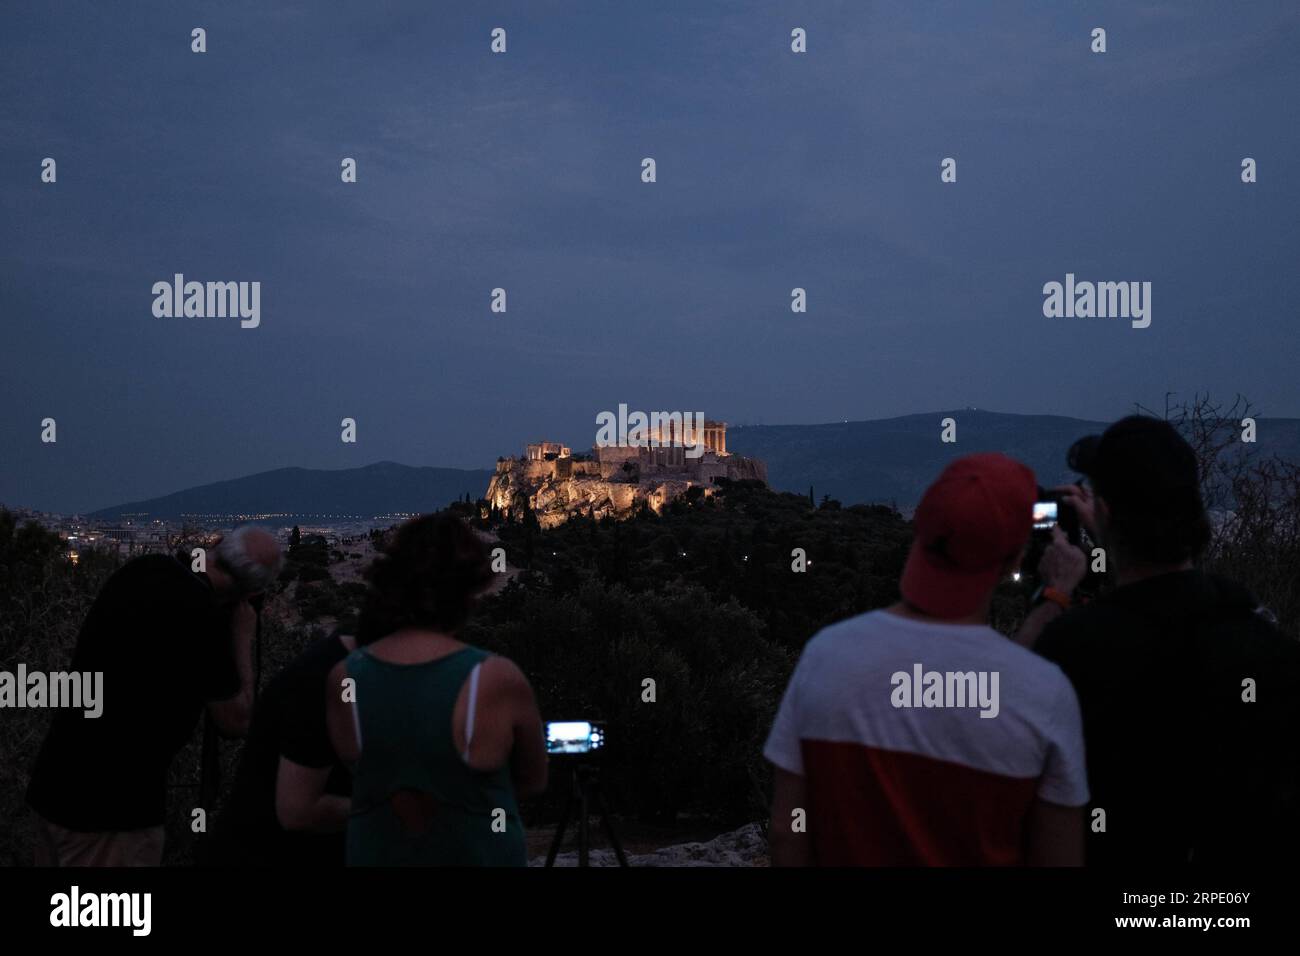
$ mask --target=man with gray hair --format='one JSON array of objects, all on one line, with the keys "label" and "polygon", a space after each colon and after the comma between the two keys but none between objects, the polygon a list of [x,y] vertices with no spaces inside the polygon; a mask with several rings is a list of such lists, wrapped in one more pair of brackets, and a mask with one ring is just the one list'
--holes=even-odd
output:
[{"label": "man with gray hair", "polygon": [[33,769],[26,799],[36,813],[36,863],[50,866],[159,865],[162,858],[167,772],[176,753],[189,741],[204,709],[224,736],[237,737],[246,734],[252,711],[253,686],[251,648],[257,624],[253,602],[275,582],[283,558],[276,537],[254,525],[235,529],[204,555],[203,571],[192,571],[189,556],[146,555],[129,561],[106,581],[79,633],[71,665],[73,671],[103,673],[104,703],[99,718],[87,718],[81,711],[61,710],[56,714]]}]

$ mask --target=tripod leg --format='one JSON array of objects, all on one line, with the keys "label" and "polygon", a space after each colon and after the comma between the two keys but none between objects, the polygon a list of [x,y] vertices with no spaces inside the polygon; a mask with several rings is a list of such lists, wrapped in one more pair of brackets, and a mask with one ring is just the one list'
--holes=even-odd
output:
[{"label": "tripod leg", "polygon": [[562,843],[574,800],[575,795],[571,794],[566,802],[549,850],[545,866],[552,867]]},{"label": "tripod leg", "polygon": [[589,867],[589,809],[588,788],[584,782],[580,789],[579,847],[579,867]]},{"label": "tripod leg", "polygon": [[597,805],[597,809],[601,816],[603,827],[613,848],[620,867],[629,867],[621,842],[618,836],[601,790],[595,789],[593,793],[593,797]]}]

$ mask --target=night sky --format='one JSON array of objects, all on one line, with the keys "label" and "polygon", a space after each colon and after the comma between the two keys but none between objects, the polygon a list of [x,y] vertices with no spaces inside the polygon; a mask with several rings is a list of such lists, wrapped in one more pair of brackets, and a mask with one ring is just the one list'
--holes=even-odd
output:
[{"label": "night sky", "polygon": [[[1110,420],[1139,402],[1160,409],[1167,390],[1249,396],[1263,416],[1299,416],[1300,4],[1284,3],[909,2],[258,3],[7,3],[0,14],[0,502],[54,510],[88,509],[286,465],[339,468],[385,460],[478,469],[542,436],[588,447],[602,409],[698,410],[739,425],[866,419],[965,406]],[[1122,319],[1044,318],[1042,286],[1070,272],[1082,280],[1152,282],[1152,326],[1139,331]],[[153,317],[151,287],[179,272],[196,281],[261,281],[261,327],[241,330],[237,319]],[[358,443],[339,441],[342,417],[358,420]],[[1258,183],[1241,183],[1242,157],[1258,160]],[[508,53],[489,51],[491,29],[507,29]],[[790,52],[792,28],[808,30],[808,53]],[[358,183],[340,182],[342,158],[358,160]],[[807,288],[808,313],[790,312],[793,287]],[[942,158],[958,160],[957,183],[940,183]],[[58,444],[40,443],[44,417],[57,419]],[[58,183],[40,182],[42,158],[56,158]],[[489,311],[492,288],[507,289],[508,312]],[[1090,31],[1106,28],[1108,53],[1092,54]],[[190,52],[193,27],[207,29],[207,53]],[[642,158],[656,159],[658,182],[641,183]]]}]

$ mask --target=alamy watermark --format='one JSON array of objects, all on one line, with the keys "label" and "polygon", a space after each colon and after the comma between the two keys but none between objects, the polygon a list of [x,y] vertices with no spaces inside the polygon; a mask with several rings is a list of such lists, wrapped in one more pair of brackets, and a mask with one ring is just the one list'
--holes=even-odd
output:
[{"label": "alamy watermark", "polygon": [[999,672],[976,671],[956,672],[925,671],[922,664],[914,663],[912,672],[898,671],[891,675],[892,690],[890,700],[894,708],[980,708],[980,718],[995,718],[999,712]]},{"label": "alamy watermark", "polygon": [[0,708],[58,708],[83,709],[84,717],[93,719],[101,716],[103,707],[102,688],[103,672],[54,672],[28,671],[26,665],[19,663],[16,673],[0,670]]},{"label": "alamy watermark", "polygon": [[1047,282],[1042,289],[1044,297],[1043,315],[1047,317],[1116,318],[1131,319],[1132,328],[1147,328],[1151,323],[1151,281],[1113,282],[1076,282],[1074,273],[1067,273],[1064,284],[1054,281]]},{"label": "alamy watermark", "polygon": [[640,411],[629,412],[626,404],[621,402],[616,413],[604,410],[596,415],[598,430],[595,445],[599,447],[684,447],[686,458],[700,458],[706,450],[704,413],[662,412],[655,411],[648,414]]},{"label": "alamy watermark", "polygon": [[171,283],[161,280],[153,284],[151,293],[155,296],[152,315],[159,318],[185,317],[206,318],[238,317],[242,328],[257,328],[260,324],[260,281],[241,281],[215,282],[185,281],[184,274],[176,273]]}]

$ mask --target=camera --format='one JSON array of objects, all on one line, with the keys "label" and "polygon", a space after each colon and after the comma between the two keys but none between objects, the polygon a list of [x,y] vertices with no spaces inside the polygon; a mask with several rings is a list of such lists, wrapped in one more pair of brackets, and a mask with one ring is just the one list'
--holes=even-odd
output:
[{"label": "camera", "polygon": [[1049,531],[1059,521],[1059,502],[1052,500],[1034,501],[1032,513],[1032,527],[1034,531]]},{"label": "camera", "polygon": [[605,732],[603,723],[590,721],[547,721],[545,728],[547,755],[558,756],[577,756],[594,757],[599,756],[605,745]]},{"label": "camera", "polygon": [[588,866],[589,841],[588,818],[590,812],[599,813],[607,837],[620,866],[626,867],[628,863],[610,813],[599,779],[604,768],[599,758],[604,751],[606,734],[603,723],[589,720],[546,721],[545,728],[546,750],[570,776],[572,785],[570,795],[555,832],[546,860],[547,868],[554,865],[570,820],[576,818],[578,834],[578,866]]},{"label": "camera", "polygon": [[1033,590],[1038,587],[1037,568],[1045,550],[1051,541],[1053,528],[1060,527],[1072,544],[1078,546],[1080,542],[1080,527],[1077,512],[1060,495],[1049,492],[1040,486],[1032,507],[1032,530],[1029,544],[1019,572],[1015,580]]},{"label": "camera", "polygon": [[1073,545],[1078,545],[1080,540],[1078,516],[1073,507],[1066,503],[1062,496],[1048,492],[1040,486],[1032,509],[1032,528],[1034,537],[1050,540],[1052,529],[1059,526]]}]

